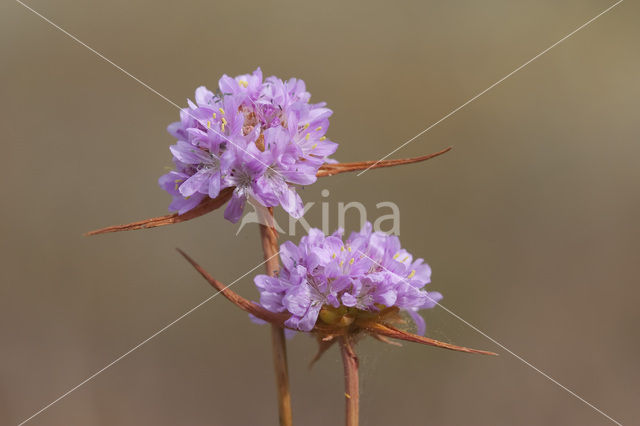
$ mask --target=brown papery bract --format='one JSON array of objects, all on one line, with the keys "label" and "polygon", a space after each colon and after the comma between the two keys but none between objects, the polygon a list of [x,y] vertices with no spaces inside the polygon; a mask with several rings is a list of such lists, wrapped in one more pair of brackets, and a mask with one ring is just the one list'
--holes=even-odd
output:
[{"label": "brown papery bract", "polygon": [[214,199],[209,198],[205,200],[193,209],[181,215],[176,213],[147,219],[122,225],[116,225],[103,228],[88,232],[83,235],[88,236],[116,232],[151,228],[174,224],[184,222],[201,216],[219,208],[227,202],[231,198],[234,187],[224,188],[220,193],[219,196]]},{"label": "brown papery bract", "polygon": [[444,154],[450,151],[453,147],[448,147],[440,151],[430,154],[422,156],[410,158],[389,160],[369,161],[347,163],[323,164],[320,168],[317,174],[318,177],[332,176],[336,174],[370,169],[374,169],[397,166],[400,165],[406,165],[425,161]]}]

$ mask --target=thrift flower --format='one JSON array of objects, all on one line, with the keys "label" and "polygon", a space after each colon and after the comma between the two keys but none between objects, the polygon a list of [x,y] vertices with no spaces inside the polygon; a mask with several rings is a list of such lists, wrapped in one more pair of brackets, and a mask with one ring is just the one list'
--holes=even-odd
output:
[{"label": "thrift flower", "polygon": [[372,231],[372,225],[368,222],[360,232],[354,233],[344,241],[341,230],[327,237],[320,230],[312,229],[297,245],[286,241],[280,248],[280,255],[283,266],[278,277],[258,275],[254,281],[260,293],[260,303],[265,309],[277,313],[284,312],[291,314],[284,324],[290,328],[308,332],[312,330],[319,321],[328,325],[334,325],[339,322],[350,322],[359,317],[372,317],[392,307],[409,314],[416,324],[420,335],[425,333],[425,323],[417,311],[433,307],[443,298],[439,292],[427,292],[424,288],[430,281],[431,271],[428,265],[421,259],[414,260],[411,254],[402,248],[398,237]]},{"label": "thrift flower", "polygon": [[[462,352],[495,355],[495,353],[463,347],[408,332],[396,327],[404,322],[399,313],[403,310],[413,317],[419,317],[418,310],[433,307],[442,297],[438,292],[427,292],[422,288],[429,281],[430,271],[420,258],[415,261],[403,258],[409,254],[401,249],[393,253],[399,246],[398,238],[371,232],[370,223],[361,232],[354,234],[343,243],[341,231],[326,237],[318,230],[313,229],[297,246],[289,242],[282,244],[280,254],[283,265],[280,276],[257,275],[254,280],[261,294],[260,305],[245,299],[214,278],[183,251],[178,250],[212,286],[238,307],[248,313],[253,321],[260,323],[270,323],[291,332],[304,331],[311,333],[318,339],[319,349],[312,363],[337,341],[356,338],[365,333],[385,343],[393,343],[389,338],[417,343]],[[373,256],[367,261],[367,254],[376,252],[386,258],[386,267],[375,262]],[[417,321],[419,331],[424,332],[424,321]],[[358,256],[356,249],[361,249],[363,257]],[[395,268],[393,274],[387,266]]]},{"label": "thrift flower", "polygon": [[332,112],[324,103],[312,104],[304,82],[298,79],[283,81],[276,77],[263,78],[260,68],[252,73],[233,78],[225,75],[220,79],[216,93],[200,86],[195,93],[195,103],[189,100],[188,107],[181,110],[180,121],[169,125],[168,130],[178,141],[171,148],[175,169],[159,178],[159,185],[174,197],[169,209],[182,214],[194,208],[205,198],[216,198],[223,188],[234,187],[233,195],[225,212],[225,218],[235,223],[241,217],[246,201],[254,200],[266,207],[280,206],[292,216],[299,219],[303,211],[303,204],[294,185],[307,185],[315,182],[318,171],[323,164],[334,162],[329,157],[337,148],[337,144],[328,140],[325,136]]}]

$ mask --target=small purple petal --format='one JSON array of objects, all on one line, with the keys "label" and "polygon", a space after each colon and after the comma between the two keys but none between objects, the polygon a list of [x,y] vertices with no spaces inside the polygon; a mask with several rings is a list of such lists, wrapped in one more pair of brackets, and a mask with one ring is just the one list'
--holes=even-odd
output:
[{"label": "small purple petal", "polygon": [[243,195],[241,195],[235,190],[225,210],[224,215],[225,218],[235,224],[242,216],[242,215],[246,201],[246,197]]}]

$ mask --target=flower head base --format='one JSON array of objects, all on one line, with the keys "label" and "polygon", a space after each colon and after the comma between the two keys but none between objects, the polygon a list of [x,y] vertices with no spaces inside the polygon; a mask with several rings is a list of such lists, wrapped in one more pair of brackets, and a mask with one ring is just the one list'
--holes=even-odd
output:
[{"label": "flower head base", "polygon": [[223,188],[233,187],[234,191],[224,217],[233,222],[239,220],[247,200],[254,200],[266,207],[282,206],[290,215],[299,218],[303,211],[303,204],[293,185],[307,185],[315,182],[318,170],[336,150],[337,144],[325,138],[332,112],[324,103],[309,104],[310,96],[302,80],[292,79],[285,82],[275,77],[264,79],[259,68],[252,73],[233,78],[225,75],[219,81],[219,91],[215,93],[201,86],[195,92],[195,103],[189,100],[189,106],[181,111],[180,121],[170,125],[167,130],[179,141],[171,147],[175,169],[159,178],[159,185],[174,197],[169,209],[182,214],[196,207],[207,197],[215,199]]},{"label": "flower head base", "polygon": [[417,324],[419,334],[424,334],[425,326],[424,321],[417,311],[435,306],[443,296],[437,292],[428,292],[423,288],[430,282],[431,268],[421,259],[414,260],[411,254],[402,248],[397,237],[378,232],[372,232],[371,224],[367,223],[363,229],[343,241],[341,230],[328,237],[316,229],[310,230],[309,235],[302,238],[298,246],[288,241],[281,246],[279,253],[284,267],[276,278],[261,274],[254,279],[261,294],[260,302],[263,307],[274,312],[288,312],[290,316],[284,325],[302,331],[312,331],[318,322],[331,327],[350,327],[356,320],[375,321],[382,318],[398,317],[399,312],[407,312]]}]

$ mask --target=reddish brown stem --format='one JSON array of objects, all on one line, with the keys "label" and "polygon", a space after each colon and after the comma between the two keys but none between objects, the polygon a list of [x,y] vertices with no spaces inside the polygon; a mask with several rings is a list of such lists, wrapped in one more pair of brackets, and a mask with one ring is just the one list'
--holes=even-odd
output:
[{"label": "reddish brown stem", "polygon": [[281,426],[292,426],[291,398],[289,385],[288,366],[284,329],[275,325],[271,325],[271,335],[274,369],[276,376],[279,416],[279,421]]},{"label": "reddish brown stem", "polygon": [[[276,324],[271,324],[271,335],[274,369],[276,377],[279,414],[280,426],[292,426],[291,397],[290,392],[286,346],[286,341],[283,327]],[[260,224],[260,231],[262,246],[264,254],[266,271],[268,275],[273,276],[277,275],[280,269],[278,253],[277,232],[275,229],[266,225]],[[272,218],[273,212],[270,207],[269,212]]]},{"label": "reddish brown stem", "polygon": [[359,381],[358,370],[359,362],[354,349],[354,344],[352,336],[348,335],[340,336],[339,340],[344,369],[345,383],[346,421],[346,426],[358,426],[359,422]]}]

